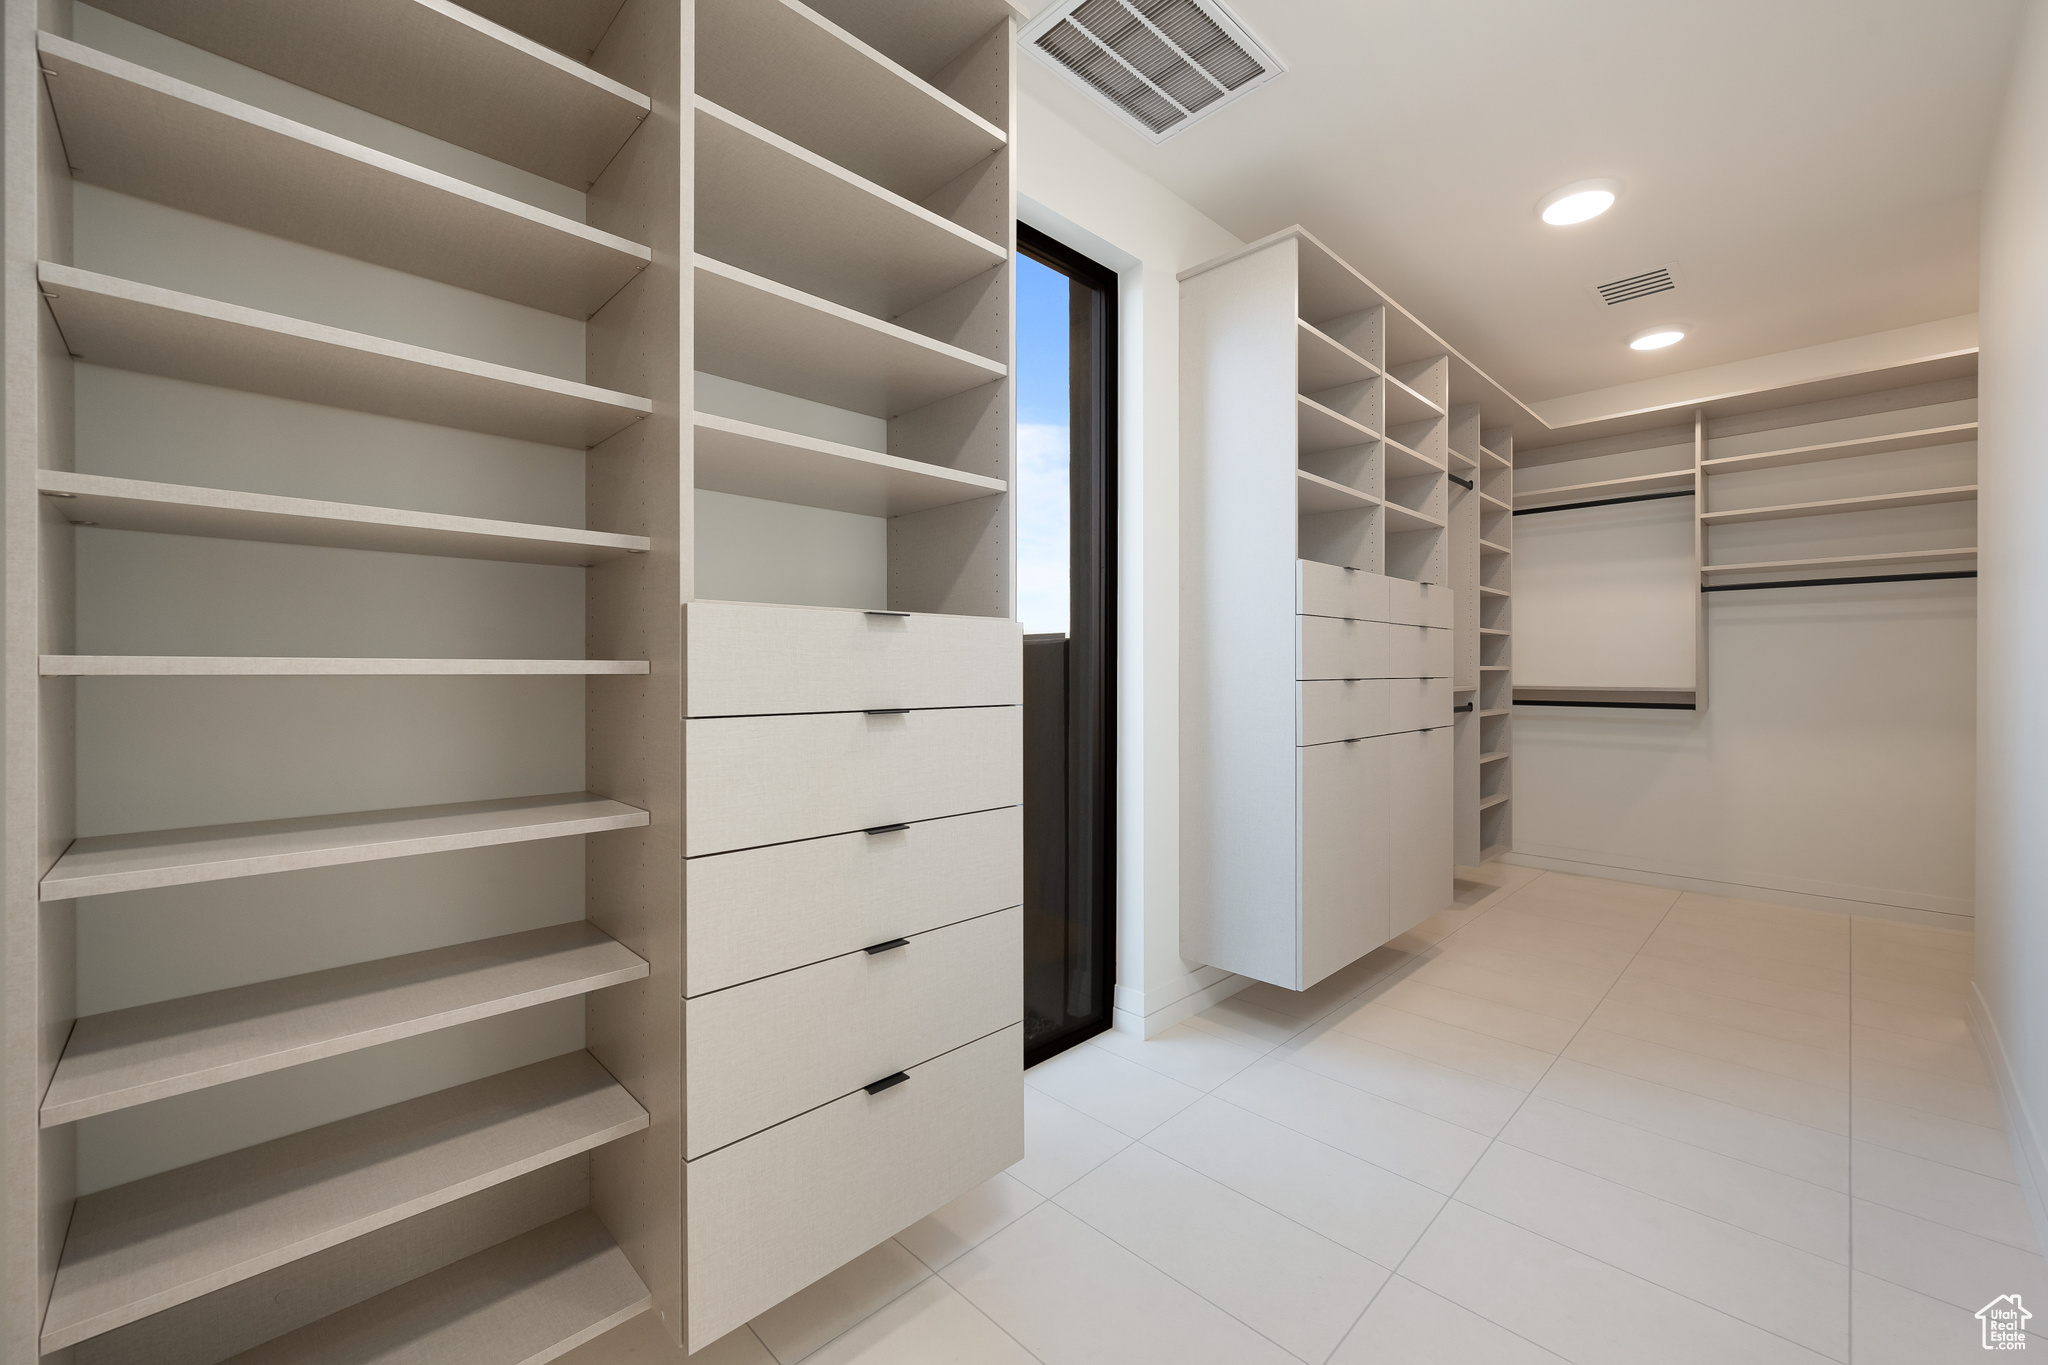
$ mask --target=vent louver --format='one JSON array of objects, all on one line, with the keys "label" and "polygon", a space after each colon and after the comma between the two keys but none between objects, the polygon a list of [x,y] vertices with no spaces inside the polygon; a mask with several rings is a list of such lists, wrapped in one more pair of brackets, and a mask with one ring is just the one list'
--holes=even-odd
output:
[{"label": "vent louver", "polygon": [[1285,67],[1213,0],[1061,0],[1027,26],[1019,39],[1026,48],[1093,98],[1139,128],[1153,142],[1163,141],[1278,75]]},{"label": "vent louver", "polygon": [[1672,262],[1652,269],[1631,274],[1609,282],[1589,286],[1595,297],[1606,306],[1612,306],[1677,289],[1676,263]]}]

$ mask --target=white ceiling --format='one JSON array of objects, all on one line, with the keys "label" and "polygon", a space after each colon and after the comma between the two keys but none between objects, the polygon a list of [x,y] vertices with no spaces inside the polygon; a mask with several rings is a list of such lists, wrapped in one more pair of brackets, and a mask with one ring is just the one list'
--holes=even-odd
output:
[{"label": "white ceiling", "polygon": [[[1298,222],[1317,234],[1526,403],[1976,311],[1978,195],[2023,0],[1225,0],[1290,69],[1265,88],[1156,147],[1032,59],[1019,62],[1023,85],[1093,137],[1246,240]],[[1606,216],[1575,228],[1548,228],[1534,214],[1537,200],[1566,182],[1607,175],[1626,182],[1621,201]],[[1593,301],[1584,287],[1673,260],[1682,274],[1679,291],[1610,308]],[[1667,320],[1685,323],[1689,339],[1661,353],[1630,352],[1626,337]]]}]

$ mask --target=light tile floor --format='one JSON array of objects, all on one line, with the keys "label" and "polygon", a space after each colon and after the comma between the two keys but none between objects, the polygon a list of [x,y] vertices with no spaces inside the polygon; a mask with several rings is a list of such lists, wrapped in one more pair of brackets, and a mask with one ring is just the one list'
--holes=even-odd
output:
[{"label": "light tile floor", "polygon": [[[1027,1073],[1027,1158],[691,1360],[716,1365],[1609,1365],[1940,1365],[1986,1359],[1973,1312],[2000,1294],[2021,1293],[2048,1327],[2048,1275],[2016,1185],[1992,1087],[1964,1025],[1971,940],[1949,931],[1496,865],[1459,884],[1460,904],[1306,993],[1256,985],[1150,1042],[1108,1033]],[[679,1359],[646,1318],[566,1358],[575,1365]]]}]

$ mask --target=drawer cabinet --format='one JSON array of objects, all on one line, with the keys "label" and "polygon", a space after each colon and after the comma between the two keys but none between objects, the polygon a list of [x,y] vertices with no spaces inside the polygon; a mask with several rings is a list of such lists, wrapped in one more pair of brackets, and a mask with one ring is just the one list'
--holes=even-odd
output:
[{"label": "drawer cabinet", "polygon": [[1397,936],[1450,904],[1454,890],[1452,729],[1442,728],[1387,737],[1387,771],[1392,790],[1402,795],[1390,808],[1389,905],[1388,936]]},{"label": "drawer cabinet", "polygon": [[858,832],[694,858],[686,861],[686,995],[695,996],[1019,904],[1022,898],[1021,809],[1012,807],[914,823],[906,829],[871,835]]},{"label": "drawer cabinet", "polygon": [[1395,680],[1375,679],[1304,681],[1298,684],[1297,717],[1297,744],[1319,745],[1341,740],[1387,733],[1390,727],[1390,692]]},{"label": "drawer cabinet", "polygon": [[1451,631],[1419,626],[1301,615],[1297,619],[1297,678],[1304,680],[1356,678],[1449,677],[1451,670]]},{"label": "drawer cabinet", "polygon": [[1382,685],[1387,689],[1388,721],[1384,734],[1450,726],[1453,722],[1451,680],[1446,677],[1387,679]]},{"label": "drawer cabinet", "polygon": [[1013,1025],[909,1069],[907,1081],[871,1095],[862,1089],[685,1165],[689,1350],[701,1348],[1023,1157],[1022,1130],[1022,1026]]},{"label": "drawer cabinet", "polygon": [[1299,836],[1301,973],[1305,980],[1318,980],[1371,951],[1389,938],[1389,789],[1386,758],[1390,737],[1381,736],[1304,748],[1300,752]]},{"label": "drawer cabinet", "polygon": [[1307,615],[1381,621],[1389,620],[1389,579],[1379,575],[1308,560],[1297,560],[1297,612]]},{"label": "drawer cabinet", "polygon": [[689,719],[686,723],[686,856],[692,857],[1014,805],[1021,800],[1021,707],[999,706],[876,714],[859,712]]},{"label": "drawer cabinet", "polygon": [[939,708],[1021,704],[1020,626],[1005,618],[885,613],[810,607],[697,601],[686,606],[686,705],[692,717],[866,710],[878,708]]},{"label": "drawer cabinet", "polygon": [[1022,910],[1013,908],[915,935],[884,951],[851,953],[691,999],[685,1007],[686,1155],[691,1160],[1022,1019]]}]

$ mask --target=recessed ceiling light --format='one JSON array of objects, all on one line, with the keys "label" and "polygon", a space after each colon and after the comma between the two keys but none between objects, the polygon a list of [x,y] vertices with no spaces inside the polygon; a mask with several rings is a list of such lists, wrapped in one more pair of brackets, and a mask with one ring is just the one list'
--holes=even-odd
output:
[{"label": "recessed ceiling light", "polygon": [[1546,223],[1557,226],[1573,225],[1587,221],[1607,211],[1614,203],[1621,187],[1620,182],[1612,179],[1592,179],[1578,182],[1562,187],[1544,198],[1538,205],[1540,215]]},{"label": "recessed ceiling light", "polygon": [[1684,339],[1686,332],[1678,327],[1665,326],[1648,330],[1632,337],[1629,342],[1631,348],[1640,351],[1658,350],[1668,347]]}]

